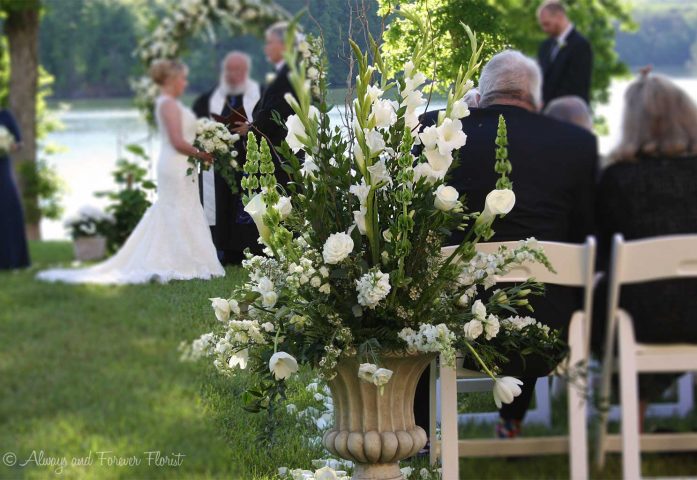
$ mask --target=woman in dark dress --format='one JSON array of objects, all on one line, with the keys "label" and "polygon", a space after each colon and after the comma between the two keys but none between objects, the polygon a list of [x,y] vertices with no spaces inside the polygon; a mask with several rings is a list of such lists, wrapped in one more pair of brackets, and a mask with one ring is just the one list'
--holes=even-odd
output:
[{"label": "woman in dark dress", "polygon": [[[28,267],[30,263],[26,239],[23,213],[18,191],[12,173],[11,163],[9,155],[0,155],[0,270],[16,269]],[[21,140],[20,131],[11,113],[6,110],[0,110],[0,125],[6,128],[11,132],[15,139],[17,147]]]},{"label": "woman in dark dress", "polygon": [[[602,174],[596,199],[597,203],[596,218],[598,230],[600,270],[606,271],[610,259],[612,236],[621,232],[626,240],[667,235],[697,233],[697,104],[683,91],[665,76],[644,72],[628,88],[625,99],[622,140],[610,159],[610,164]],[[697,279],[649,282],[621,287],[620,306],[632,316],[637,341],[643,343],[697,343]],[[648,402],[656,400],[676,376],[641,375],[639,385],[642,415]],[[604,346],[607,284],[603,282],[596,291],[600,297],[596,303],[593,331],[594,350],[601,351]]]}]

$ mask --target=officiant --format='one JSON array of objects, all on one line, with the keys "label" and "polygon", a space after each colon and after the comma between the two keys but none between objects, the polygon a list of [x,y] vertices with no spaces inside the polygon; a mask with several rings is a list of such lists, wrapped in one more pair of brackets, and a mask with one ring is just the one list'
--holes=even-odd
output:
[{"label": "officiant", "polygon": [[[253,111],[260,98],[260,86],[250,78],[251,61],[249,56],[242,52],[232,50],[224,59],[221,65],[220,83],[213,89],[199,96],[194,102],[193,109],[198,118],[209,117],[213,114],[227,116],[234,110],[245,113],[248,121],[253,121]],[[236,214],[239,195],[232,195],[230,188],[222,177],[211,169],[201,173],[199,182],[203,206],[220,259],[223,264],[239,262]]]}]

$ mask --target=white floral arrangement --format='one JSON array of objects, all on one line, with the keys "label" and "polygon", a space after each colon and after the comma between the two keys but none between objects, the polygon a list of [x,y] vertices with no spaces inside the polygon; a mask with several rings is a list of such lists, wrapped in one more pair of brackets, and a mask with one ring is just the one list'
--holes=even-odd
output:
[{"label": "white floral arrangement", "polygon": [[[138,46],[135,53],[147,68],[156,60],[176,58],[181,54],[187,40],[204,32],[213,40],[216,23],[221,25],[233,32],[256,32],[279,20],[288,19],[288,13],[271,0],[182,0],[174,3],[171,11]],[[144,114],[150,123],[154,122],[152,114],[157,93],[157,88],[149,77],[143,76],[130,82],[136,96],[135,104]]]},{"label": "white floral arrangement", "polygon": [[[421,19],[411,18],[424,32],[423,43],[416,48],[411,61],[394,78],[384,71],[380,49],[373,47],[374,66],[368,64],[368,55],[351,43],[358,65],[356,97],[348,107],[349,133],[330,126],[326,79],[320,74],[320,101],[314,104],[305,61],[287,55],[291,81],[298,98],[286,97],[295,113],[288,118],[286,143],[279,150],[291,182],[284,188],[277,184],[269,145],[249,134],[243,182],[245,209],[256,223],[265,255],[248,257],[242,264],[250,278],[229,297],[210,299],[220,327],[194,341],[185,352],[187,358],[210,357],[218,370],[233,376],[245,368],[255,381],[246,408],[251,411],[272,413],[270,406],[284,397],[285,383],[303,364],[316,370],[323,380],[331,380],[341,359],[359,359],[358,378],[381,389],[391,380],[392,372],[380,365],[384,355],[438,354],[452,367],[460,355],[496,380],[495,402],[509,403],[520,393],[519,380],[504,376],[508,361],[515,356],[540,355],[553,367],[565,356],[567,348],[558,333],[516,316],[531,311],[529,296],[542,294],[543,286],[533,281],[494,289],[498,277],[525,261],[541,262],[551,268],[542,250],[533,239],[491,255],[477,254],[476,243],[491,238],[495,219],[510,212],[516,200],[511,187],[505,123],[502,117],[496,143],[496,161],[492,168],[501,176],[481,212],[468,212],[462,196],[446,182],[456,151],[467,144],[460,119],[470,114],[462,98],[472,86],[471,77],[478,70],[480,49],[475,34],[466,28],[474,53],[468,65],[462,67],[435,126],[421,129],[416,109],[427,102],[424,93],[429,80],[418,70],[429,54],[428,34]],[[441,253],[454,232],[462,232],[464,238],[447,258]]]},{"label": "white floral arrangement", "polygon": [[109,228],[115,224],[115,220],[112,215],[96,207],[87,205],[80,208],[77,213],[67,217],[64,221],[64,226],[69,232],[72,239],[76,239],[82,237],[92,237],[100,235],[105,235]]},{"label": "white floral arrangement", "polygon": [[241,170],[237,160],[239,153],[235,146],[240,139],[240,135],[231,133],[224,124],[206,118],[202,118],[197,121],[196,137],[193,143],[194,147],[211,155],[214,159],[212,165],[197,158],[190,157],[189,161],[193,166],[188,168],[187,175],[191,175],[199,170],[206,170],[213,168],[226,182],[233,193],[237,193],[239,189],[235,173]]},{"label": "white floral arrangement", "polygon": [[12,148],[15,143],[15,139],[11,132],[4,126],[0,126],[0,155],[6,155],[10,152]]}]

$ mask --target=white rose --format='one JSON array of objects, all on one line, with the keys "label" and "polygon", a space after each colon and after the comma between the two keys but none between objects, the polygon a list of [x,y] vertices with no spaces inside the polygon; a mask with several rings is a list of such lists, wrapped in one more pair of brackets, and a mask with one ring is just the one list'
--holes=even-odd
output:
[{"label": "white rose", "polygon": [[263,223],[263,217],[266,212],[266,206],[262,198],[262,194],[258,193],[251,199],[244,209],[252,218],[259,232],[261,238],[264,243],[268,243],[271,233],[270,229]]},{"label": "white rose", "polygon": [[481,320],[484,320],[486,316],[486,308],[482,301],[480,300],[476,300],[473,305],[471,311],[473,315],[477,318]]},{"label": "white rose", "polygon": [[273,354],[269,362],[269,368],[277,380],[283,380],[289,377],[298,371],[298,365],[296,359],[292,356],[285,352],[278,352]]},{"label": "white rose", "polygon": [[275,327],[273,323],[271,322],[266,322],[260,326],[262,327],[262,328],[265,332],[270,333],[275,331]]},{"label": "white rose", "polygon": [[337,264],[349,256],[348,255],[353,251],[354,243],[349,234],[341,232],[331,234],[326,241],[323,248],[323,259],[326,264]]},{"label": "white rose", "polygon": [[394,373],[391,370],[383,368],[378,368],[374,373],[372,377],[372,383],[376,386],[381,387],[388,383]]},{"label": "white rose", "polygon": [[493,390],[494,399],[497,407],[499,410],[501,408],[503,403],[508,404],[512,403],[513,399],[517,396],[521,394],[521,390],[520,385],[524,385],[521,380],[511,377],[504,377],[496,380]]},{"label": "white rose", "polygon": [[363,380],[369,383],[373,383],[373,376],[378,369],[376,365],[368,363],[363,363],[365,364],[360,364],[358,373],[358,377]]},{"label": "white rose", "polygon": [[325,467],[319,469],[315,472],[314,476],[314,480],[339,480],[336,471],[326,465]]},{"label": "white rose", "polygon": [[215,313],[216,318],[220,321],[223,322],[229,319],[231,311],[231,307],[230,303],[226,300],[221,298],[209,298],[210,301]]},{"label": "white rose", "polygon": [[485,222],[489,222],[493,220],[496,215],[506,215],[511,211],[515,204],[515,195],[513,191],[509,189],[495,189],[488,194],[486,198],[484,211],[482,212],[477,221],[480,223]]},{"label": "white rose", "polygon": [[314,288],[318,288],[322,285],[321,284],[322,281],[320,277],[315,276],[311,278],[310,285]]},{"label": "white rose", "polygon": [[459,203],[458,199],[459,195],[457,191],[454,187],[450,186],[440,185],[435,192],[435,199],[434,204],[437,209],[443,211],[448,211],[452,210],[457,207]]},{"label": "white rose", "polygon": [[490,340],[495,337],[498,333],[500,328],[500,324],[498,318],[491,313],[487,318],[484,328],[487,340]]},{"label": "white rose", "polygon": [[229,368],[233,368],[238,367],[243,370],[246,369],[248,361],[248,349],[244,349],[232,355],[228,362]]},{"label": "white rose", "polygon": [[262,293],[262,305],[266,308],[273,308],[275,305],[277,301],[277,296],[276,292],[273,291],[270,291]]},{"label": "white rose", "polygon": [[484,329],[483,325],[481,321],[476,319],[468,322],[464,324],[463,328],[466,339],[471,341],[476,339],[482,334]]}]

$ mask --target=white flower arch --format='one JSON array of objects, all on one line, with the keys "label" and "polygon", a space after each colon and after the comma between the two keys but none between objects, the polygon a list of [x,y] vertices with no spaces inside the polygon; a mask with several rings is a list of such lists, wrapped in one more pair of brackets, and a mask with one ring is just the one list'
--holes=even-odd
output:
[{"label": "white flower arch", "polygon": [[[148,36],[141,40],[135,53],[140,58],[147,70],[152,63],[159,59],[169,59],[178,57],[182,52],[188,39],[205,32],[212,38],[214,34],[214,25],[218,24],[227,28],[232,33],[245,32],[261,33],[266,27],[279,20],[289,19],[289,14],[272,0],[181,0],[173,6],[168,16],[163,19]],[[135,92],[135,103],[149,122],[153,123],[153,107],[158,90],[147,74],[130,82]]]}]

